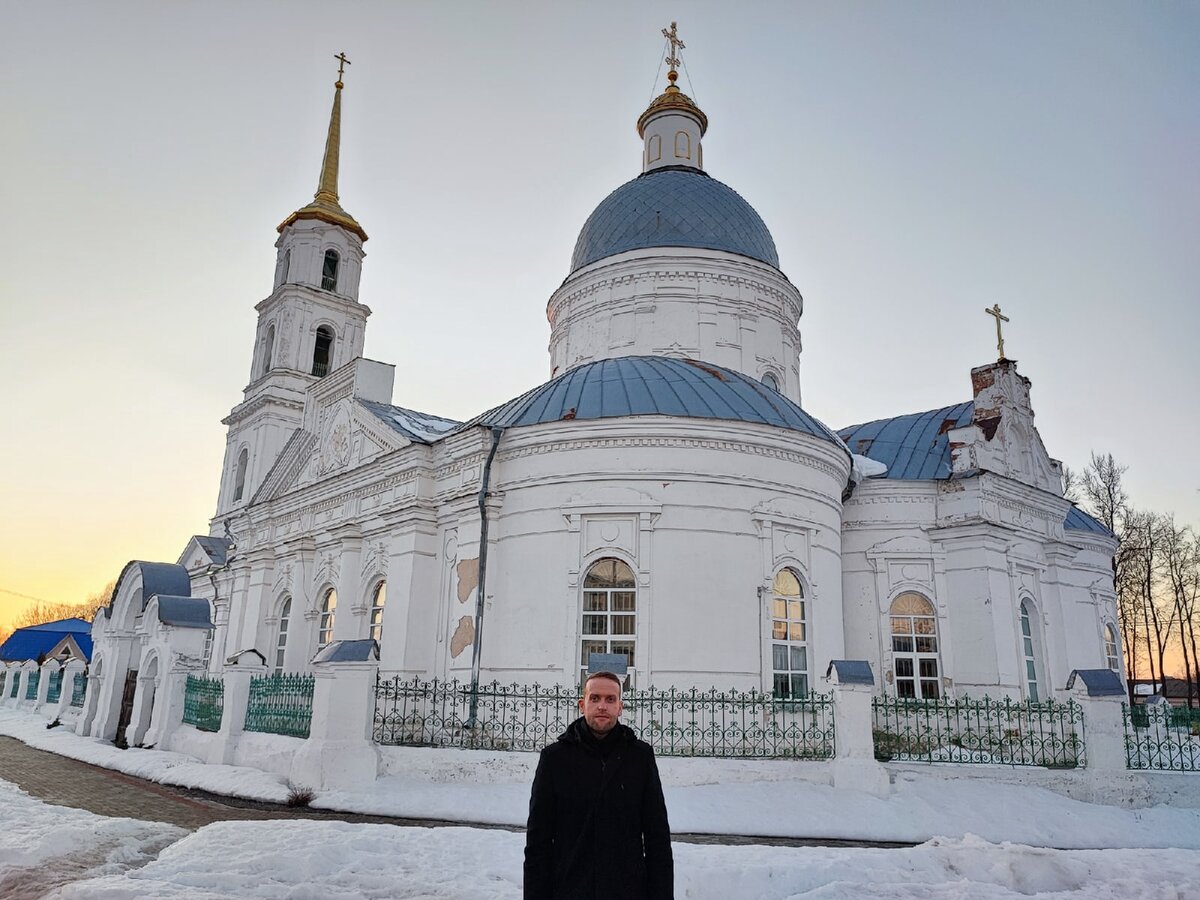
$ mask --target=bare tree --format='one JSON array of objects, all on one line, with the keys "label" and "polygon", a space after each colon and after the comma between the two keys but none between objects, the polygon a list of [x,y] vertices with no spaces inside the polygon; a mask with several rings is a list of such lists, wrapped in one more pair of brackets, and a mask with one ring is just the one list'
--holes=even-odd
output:
[{"label": "bare tree", "polygon": [[90,622],[94,619],[100,607],[106,603],[115,585],[115,580],[98,591],[88,595],[84,600],[76,602],[53,602],[39,600],[28,606],[15,617],[12,626],[0,632],[0,643],[7,639],[16,629],[53,622],[69,618],[80,618]]},{"label": "bare tree", "polygon": [[1063,465],[1062,470],[1062,479],[1063,497],[1073,503],[1078,504],[1082,501],[1080,479],[1078,473],[1069,466]]},{"label": "bare tree", "polygon": [[1162,519],[1162,570],[1164,578],[1164,592],[1171,602],[1174,616],[1179,628],[1179,642],[1183,660],[1189,708],[1197,704],[1200,663],[1196,655],[1197,604],[1200,599],[1200,544],[1194,531],[1189,526],[1177,527],[1173,514]]}]

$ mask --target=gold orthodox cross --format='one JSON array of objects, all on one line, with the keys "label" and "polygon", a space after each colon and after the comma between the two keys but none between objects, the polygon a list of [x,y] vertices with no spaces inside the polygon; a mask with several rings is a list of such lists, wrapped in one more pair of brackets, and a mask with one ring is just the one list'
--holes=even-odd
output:
[{"label": "gold orthodox cross", "polygon": [[1002,314],[1000,306],[995,303],[991,309],[985,309],[985,313],[994,317],[996,321],[999,361],[1005,361],[1004,344],[1002,333],[1002,322],[1008,322],[1011,320]]},{"label": "gold orthodox cross", "polygon": [[670,66],[673,71],[680,65],[680,60],[677,55],[677,51],[685,48],[684,42],[678,38],[677,31],[676,22],[673,21],[669,30],[664,28],[661,32],[670,44],[670,50],[668,55],[665,60]]},{"label": "gold orthodox cross", "polygon": [[339,60],[338,83],[341,84],[344,72],[344,66],[351,63],[343,51],[333,57]]}]

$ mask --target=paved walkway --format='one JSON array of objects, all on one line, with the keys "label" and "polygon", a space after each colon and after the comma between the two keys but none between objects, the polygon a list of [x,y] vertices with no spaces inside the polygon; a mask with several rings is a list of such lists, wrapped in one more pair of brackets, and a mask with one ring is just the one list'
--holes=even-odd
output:
[{"label": "paved walkway", "polygon": [[[193,830],[217,821],[303,818],[422,827],[463,826],[523,832],[523,828],[434,820],[365,815],[310,808],[291,808],[284,805],[247,801],[155,783],[30,747],[15,738],[0,735],[0,777],[19,786],[29,794],[47,803],[88,810],[98,815],[164,822]],[[848,846],[889,848],[915,846],[910,843],[866,842],[724,835],[672,834],[673,840],[707,844],[766,844],[780,846]]]}]

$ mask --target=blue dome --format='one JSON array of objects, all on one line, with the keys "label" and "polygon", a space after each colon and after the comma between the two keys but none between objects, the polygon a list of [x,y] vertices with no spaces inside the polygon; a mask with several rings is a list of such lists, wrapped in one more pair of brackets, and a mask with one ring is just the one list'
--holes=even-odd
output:
[{"label": "blue dome", "polygon": [[503,427],[514,427],[559,421],[654,415],[729,420],[763,424],[807,433],[844,447],[842,441],[828,428],[784,396],[741,373],[699,361],[670,358],[634,356],[603,360],[581,365],[507,403],[482,415],[471,423]]},{"label": "blue dome", "polygon": [[772,236],[755,210],[734,190],[699,170],[688,168],[662,168],[644,174],[618,188],[602,201],[583,226],[573,253],[571,271],[616,254],[632,250],[655,247],[690,247],[733,252],[779,268],[778,257]]}]

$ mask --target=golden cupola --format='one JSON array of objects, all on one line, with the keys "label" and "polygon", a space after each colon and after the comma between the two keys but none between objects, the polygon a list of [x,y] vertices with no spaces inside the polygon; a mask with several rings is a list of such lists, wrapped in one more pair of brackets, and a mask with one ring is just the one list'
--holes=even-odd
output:
[{"label": "golden cupola", "polygon": [[278,227],[279,232],[300,219],[315,219],[339,226],[355,234],[363,241],[367,241],[367,235],[360,224],[340,206],[338,192],[338,182],[340,139],[341,96],[344,85],[342,79],[344,66],[347,61],[342,54],[331,114],[323,162],[318,187],[312,202],[290,214]]}]

